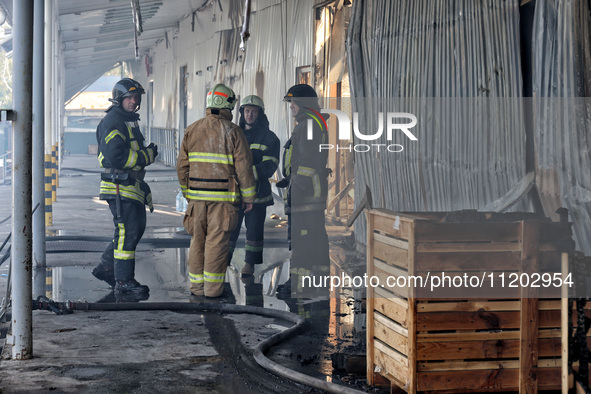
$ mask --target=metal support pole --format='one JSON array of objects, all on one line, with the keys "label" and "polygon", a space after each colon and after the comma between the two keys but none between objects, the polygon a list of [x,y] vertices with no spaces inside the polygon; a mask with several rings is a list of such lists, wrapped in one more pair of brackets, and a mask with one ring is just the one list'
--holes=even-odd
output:
[{"label": "metal support pole", "polygon": [[44,0],[34,0],[33,57],[33,113],[34,117],[33,128],[33,206],[40,205],[33,215],[33,294],[34,298],[45,295],[46,261],[45,220],[45,170],[44,143],[45,139],[44,98]]},{"label": "metal support pole", "polygon": [[53,96],[52,92],[53,88],[52,79],[53,49],[52,41],[53,29],[53,10],[54,0],[47,0],[45,3],[45,30],[44,39],[45,43],[44,48],[44,87],[44,102],[45,112],[44,114],[45,124],[45,200],[46,226],[53,226],[52,203],[52,165],[51,158],[53,142],[53,135],[52,110]]},{"label": "metal support pole", "polygon": [[11,253],[12,275],[12,360],[22,360],[32,358],[32,342],[32,212],[32,163],[31,159],[32,143],[32,79],[33,37],[33,0],[13,0],[14,21],[13,26],[13,103],[16,114],[14,125],[13,152],[12,221],[12,249]]}]

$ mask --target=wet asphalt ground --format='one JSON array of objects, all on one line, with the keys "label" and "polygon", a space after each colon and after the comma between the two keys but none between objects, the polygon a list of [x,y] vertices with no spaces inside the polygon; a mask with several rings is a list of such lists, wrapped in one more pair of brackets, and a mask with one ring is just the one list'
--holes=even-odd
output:
[{"label": "wet asphalt ground", "polygon": [[[251,356],[254,347],[268,337],[289,327],[289,322],[256,315],[172,311],[80,311],[60,316],[48,311],[33,311],[33,359],[23,361],[10,360],[9,346],[5,347],[0,365],[0,392],[138,392],[301,393],[321,391],[277,376],[260,367]],[[238,274],[242,267],[243,249],[237,248],[227,276],[227,297],[213,302],[258,306],[297,313],[306,318],[305,331],[274,346],[267,355],[271,360],[299,372],[366,392],[379,392],[379,389],[366,386],[364,373],[353,374],[334,370],[332,360],[335,354],[364,354],[364,321],[359,294],[345,289],[328,300],[282,299],[276,295],[276,287],[287,280],[289,271],[285,221],[282,207],[277,205],[268,210],[268,217],[275,213],[277,219],[268,219],[266,223],[264,264],[257,267],[253,280],[242,280]],[[117,302],[107,285],[90,275],[113,232],[112,218],[105,203],[98,199],[99,172],[94,155],[74,155],[63,158],[56,200],[53,204],[53,224],[47,227],[47,275],[51,278],[45,292],[52,300],[97,303]],[[189,295],[186,262],[189,239],[182,228],[182,213],[176,212],[175,203],[178,186],[175,169],[156,163],[148,168],[146,178],[152,189],[155,211],[148,214],[147,228],[136,254],[136,279],[151,288],[149,299],[140,302],[205,302]],[[332,252],[338,253],[336,270],[355,270],[361,264],[345,246],[350,235],[345,228],[329,227]],[[0,183],[0,245],[11,231],[11,185]],[[0,266],[0,296],[5,293],[8,262]]]}]

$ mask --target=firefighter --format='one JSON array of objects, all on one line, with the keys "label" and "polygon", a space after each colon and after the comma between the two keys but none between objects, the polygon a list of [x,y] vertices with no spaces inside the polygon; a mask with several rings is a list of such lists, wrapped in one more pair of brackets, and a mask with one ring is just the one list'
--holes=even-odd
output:
[{"label": "firefighter", "polygon": [[252,210],[246,215],[242,209],[239,212],[238,223],[230,239],[230,249],[228,262],[231,262],[234,249],[240,233],[242,221],[245,220],[246,228],[245,265],[242,270],[242,275],[254,275],[254,265],[262,264],[263,260],[264,234],[264,225],[267,207],[274,204],[269,178],[273,176],[279,164],[279,158],[280,142],[276,135],[269,128],[269,122],[264,111],[264,101],[256,95],[248,95],[242,101],[240,107],[240,116],[239,125],[244,131],[250,147],[253,158],[253,171],[256,183],[256,196]]},{"label": "firefighter", "polygon": [[[290,138],[284,146],[283,165],[283,174],[285,178],[276,185],[280,187],[287,187],[286,198],[286,214],[288,214],[288,236],[291,253],[290,282],[287,287],[291,286],[291,294],[312,295],[324,294],[323,289],[306,289],[302,287],[302,277],[309,275],[329,275],[329,256],[328,237],[326,232],[324,212],[326,205],[328,186],[328,176],[330,171],[327,167],[328,154],[326,150],[320,150],[318,145],[328,143],[328,131],[326,126],[325,117],[321,115],[316,92],[309,84],[298,84],[290,87],[283,100],[289,102],[291,114],[297,122]],[[308,130],[311,127],[311,136]]]},{"label": "firefighter", "polygon": [[116,294],[144,295],[149,292],[148,286],[142,285],[135,280],[135,253],[136,247],[144,233],[146,225],[146,204],[153,213],[151,190],[144,180],[145,167],[153,163],[158,153],[156,145],[152,143],[145,147],[144,138],[138,125],[141,96],[145,91],[137,81],[129,78],[124,78],[116,83],[112,91],[111,105],[106,114],[97,127],[96,135],[98,144],[98,161],[104,171],[101,175],[100,199],[107,201],[112,214],[115,227],[114,238],[102,255],[101,262],[92,272],[95,277],[106,282],[114,288]]},{"label": "firefighter", "polygon": [[192,236],[188,261],[189,269],[190,291],[194,296],[216,297],[223,296],[225,276],[228,260],[228,252],[230,236],[237,224],[241,202],[245,213],[250,212],[256,196],[254,175],[252,168],[252,156],[246,137],[239,126],[231,122],[233,110],[237,101],[233,90],[222,84],[217,84],[208,92],[206,100],[207,104],[206,116],[190,125],[186,130],[177,161],[177,173],[182,192],[189,202],[183,221],[186,231]]}]

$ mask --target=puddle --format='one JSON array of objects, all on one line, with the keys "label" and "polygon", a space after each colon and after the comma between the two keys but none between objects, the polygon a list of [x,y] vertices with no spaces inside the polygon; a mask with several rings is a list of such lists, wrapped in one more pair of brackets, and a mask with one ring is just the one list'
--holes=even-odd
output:
[{"label": "puddle", "polygon": [[[243,305],[258,306],[296,313],[307,319],[307,328],[304,333],[283,344],[273,351],[275,361],[294,369],[329,380],[342,378],[333,374],[333,359],[335,355],[365,353],[364,340],[361,334],[365,329],[365,314],[362,308],[363,291],[351,288],[341,288],[333,290],[329,299],[302,299],[277,297],[277,287],[289,279],[289,254],[285,241],[276,236],[265,239],[264,264],[256,267],[254,276],[244,279],[240,273],[244,262],[244,238],[239,239],[238,246],[234,253],[232,265],[228,267],[226,281],[233,295],[227,302]],[[190,302],[187,262],[188,248],[166,247],[167,239],[171,243],[178,242],[178,238],[188,238],[183,229],[176,227],[151,228],[145,237],[158,238],[160,242],[157,247],[145,245],[137,251],[136,280],[150,287],[149,298],[141,302]],[[108,286],[91,275],[95,262],[84,265],[74,265],[80,255],[92,256],[97,262],[101,253],[59,253],[52,255],[61,260],[60,265],[47,269],[47,296],[56,301],[116,302]],[[363,261],[354,261],[350,253],[335,253],[331,251],[331,275],[350,274],[363,265]],[[70,236],[72,232],[56,230],[55,236]]]}]

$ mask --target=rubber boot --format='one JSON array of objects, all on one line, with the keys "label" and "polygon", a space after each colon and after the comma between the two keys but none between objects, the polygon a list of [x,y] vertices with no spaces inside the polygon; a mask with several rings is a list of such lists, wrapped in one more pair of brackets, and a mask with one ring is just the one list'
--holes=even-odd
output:
[{"label": "rubber boot", "polygon": [[111,287],[115,287],[116,283],[114,276],[114,270],[112,269],[106,269],[100,265],[93,269],[92,274],[94,277],[100,280],[105,282]]},{"label": "rubber boot", "polygon": [[117,281],[114,292],[117,295],[125,294],[140,295],[149,293],[149,287],[145,285],[142,285],[134,279],[126,281]]}]

